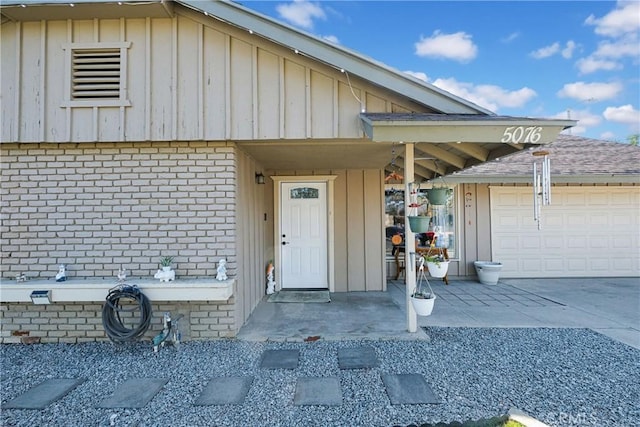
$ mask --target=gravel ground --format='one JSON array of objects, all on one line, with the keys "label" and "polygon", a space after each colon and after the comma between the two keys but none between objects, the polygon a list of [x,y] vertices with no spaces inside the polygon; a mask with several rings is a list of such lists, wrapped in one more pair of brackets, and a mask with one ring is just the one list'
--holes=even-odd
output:
[{"label": "gravel ground", "polygon": [[[2,366],[1,401],[5,403],[47,378],[84,378],[88,379],[63,398],[42,410],[3,409],[0,420],[2,426],[361,426],[385,426],[460,421],[498,416],[515,407],[552,426],[633,426],[640,420],[638,376],[640,369],[640,351],[586,329],[538,329],[442,328],[428,327],[431,341],[321,341],[306,343],[251,342],[232,340],[184,343],[178,350],[168,347],[154,355],[150,345],[140,343],[117,347],[109,343],[66,345],[1,345],[0,352]],[[442,403],[433,405],[390,405],[381,377],[382,373],[415,373],[422,373]],[[111,395],[116,386],[127,379],[143,377],[167,378],[170,382],[142,409],[96,409],[96,403]],[[202,406],[193,405],[212,376],[254,375],[254,381],[243,405]],[[343,405],[334,407],[293,405],[296,379],[302,376],[338,376],[342,387]],[[339,370],[336,348],[368,345],[375,348],[380,364],[378,368],[369,370]],[[294,370],[263,370],[258,367],[264,349],[300,349],[299,367]]]}]

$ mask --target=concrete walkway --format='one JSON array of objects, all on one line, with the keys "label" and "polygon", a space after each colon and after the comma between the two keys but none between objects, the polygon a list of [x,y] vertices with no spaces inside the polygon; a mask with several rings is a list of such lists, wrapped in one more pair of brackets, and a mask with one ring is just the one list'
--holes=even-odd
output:
[{"label": "concrete walkway", "polygon": [[[419,326],[490,327],[589,328],[640,350],[640,278],[532,279],[503,279],[496,285],[483,285],[476,281],[451,278],[448,286],[438,279],[429,280],[438,298],[431,316],[419,318]],[[403,281],[389,281],[387,292],[367,292],[333,293],[331,303],[317,304],[277,303],[261,302],[237,337],[248,340],[299,341],[315,337],[327,340],[368,338],[373,339],[429,339],[421,329],[415,334],[407,333],[404,285]]]}]

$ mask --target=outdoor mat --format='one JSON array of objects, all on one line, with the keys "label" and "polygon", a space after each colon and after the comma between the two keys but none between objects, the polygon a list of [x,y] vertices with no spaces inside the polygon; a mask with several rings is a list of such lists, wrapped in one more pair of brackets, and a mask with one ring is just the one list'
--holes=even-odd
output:
[{"label": "outdoor mat", "polygon": [[279,291],[269,296],[268,302],[287,303],[326,303],[331,301],[329,290],[324,290],[302,291],[286,290],[284,291]]},{"label": "outdoor mat", "polygon": [[397,375],[391,374],[383,374],[382,378],[386,388],[387,394],[392,404],[436,404],[441,403],[425,380],[423,376],[419,374],[401,374]]},{"label": "outdoor mat", "polygon": [[210,380],[208,384],[200,396],[194,404],[198,406],[214,405],[237,404],[242,404],[248,392],[253,381],[253,377],[220,377]]},{"label": "outdoor mat", "polygon": [[49,379],[33,387],[29,390],[5,404],[2,405],[2,409],[44,409],[50,404],[64,396],[80,384],[86,379]]},{"label": "outdoor mat", "polygon": [[134,378],[126,381],[116,388],[111,396],[105,399],[96,406],[100,408],[142,408],[155,396],[168,381],[168,379],[148,378]]}]

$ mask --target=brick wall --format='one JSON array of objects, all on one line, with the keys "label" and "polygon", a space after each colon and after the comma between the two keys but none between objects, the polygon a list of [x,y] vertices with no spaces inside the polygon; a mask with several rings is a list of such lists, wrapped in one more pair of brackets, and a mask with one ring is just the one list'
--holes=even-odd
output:
[{"label": "brick wall", "polygon": [[70,277],[113,277],[122,265],[132,277],[150,277],[157,271],[159,258],[163,256],[176,256],[174,268],[178,276],[215,276],[217,260],[227,258],[228,275],[234,276],[236,267],[235,244],[235,148],[226,144],[198,143],[120,143],[116,144],[1,144],[1,169],[2,225],[0,230],[1,256],[0,271],[3,278],[13,278],[21,272],[32,278],[55,277],[58,264],[67,264]]},{"label": "brick wall", "polygon": [[[0,144],[1,223],[0,228],[0,273],[2,281],[13,280],[19,273],[33,279],[55,277],[59,263],[67,265],[68,276],[114,278],[119,268],[124,267],[130,277],[152,277],[159,267],[159,259],[164,256],[175,256],[174,267],[177,277],[215,277],[218,259],[226,258],[228,277],[236,277],[238,266],[236,243],[236,149],[233,144],[197,142],[147,143],[49,144]],[[41,342],[77,342],[107,340],[102,324],[102,303],[53,304],[44,306],[15,303],[2,303],[0,342],[22,342],[22,333],[41,338]],[[178,303],[154,304],[154,320],[145,338],[151,338],[161,331],[163,311],[180,312],[188,318],[188,328],[182,327],[185,341],[234,336],[240,326],[236,319],[236,300],[232,298],[226,303]]]},{"label": "brick wall", "polygon": [[[22,343],[35,338],[40,343],[77,343],[109,340],[102,323],[102,303],[72,303],[41,305],[34,305],[30,303],[3,303],[0,307],[0,321],[2,328],[0,335],[0,343]],[[203,302],[152,303],[152,317],[150,326],[141,340],[150,342],[153,337],[162,331],[163,326],[162,321],[164,312],[169,311],[174,319],[180,314],[184,315],[179,324],[183,341],[192,341],[231,337],[235,336],[238,328],[234,316],[235,301],[233,297],[224,303]],[[128,315],[135,318],[136,324],[140,314],[138,310]]]}]

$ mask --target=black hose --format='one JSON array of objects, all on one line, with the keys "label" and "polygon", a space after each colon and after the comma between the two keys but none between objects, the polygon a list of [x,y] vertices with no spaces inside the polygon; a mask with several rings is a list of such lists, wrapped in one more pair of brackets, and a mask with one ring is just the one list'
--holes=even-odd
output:
[{"label": "black hose", "polygon": [[[152,309],[150,300],[135,286],[125,285],[121,285],[110,290],[102,311],[102,321],[105,332],[113,342],[122,343],[133,341],[142,337],[149,327],[152,314]],[[132,312],[139,309],[140,315],[138,325],[131,329],[126,327],[120,315],[121,312]],[[129,304],[131,308],[125,308],[121,305],[120,300],[134,302],[138,305]]]}]

